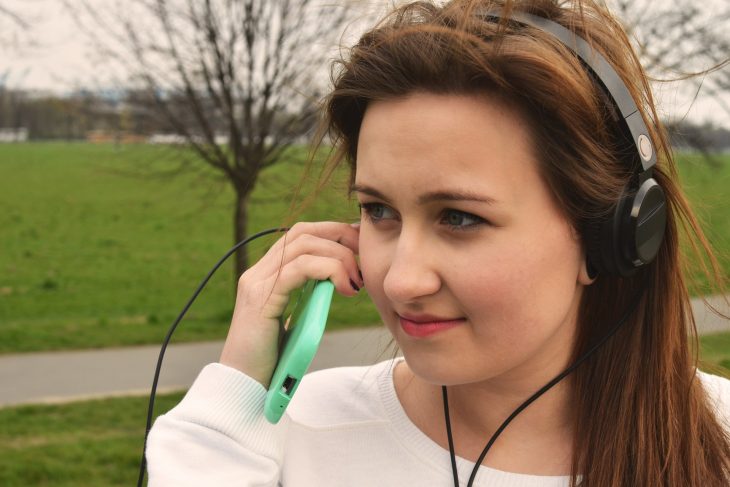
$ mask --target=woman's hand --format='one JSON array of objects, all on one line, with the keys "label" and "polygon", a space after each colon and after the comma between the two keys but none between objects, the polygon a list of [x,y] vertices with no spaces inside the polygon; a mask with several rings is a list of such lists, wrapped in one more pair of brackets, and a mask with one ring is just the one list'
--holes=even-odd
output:
[{"label": "woman's hand", "polygon": [[280,238],[258,262],[243,273],[238,281],[236,302],[231,324],[220,358],[220,363],[238,369],[268,388],[278,357],[279,329],[279,318],[286,308],[291,292],[301,287],[310,279],[322,280],[330,279],[340,294],[351,297],[359,292],[352,286],[351,282],[360,287],[364,286],[355,257],[358,252],[359,229],[347,223],[331,222],[301,222],[295,224],[285,235]]}]

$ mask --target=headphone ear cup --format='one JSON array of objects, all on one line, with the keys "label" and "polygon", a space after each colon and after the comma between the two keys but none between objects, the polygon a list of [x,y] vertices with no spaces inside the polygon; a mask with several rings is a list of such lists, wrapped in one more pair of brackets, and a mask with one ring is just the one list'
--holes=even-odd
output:
[{"label": "headphone ear cup", "polygon": [[593,279],[599,275],[605,273],[605,267],[601,261],[601,229],[603,222],[602,220],[592,220],[586,223],[584,234],[584,241],[586,256],[586,264],[589,278]]},{"label": "headphone ear cup", "polygon": [[619,244],[621,237],[621,229],[626,227],[620,223],[625,214],[628,201],[631,197],[624,188],[620,198],[607,218],[589,222],[586,243],[589,265],[599,274],[614,276],[630,276],[635,270],[631,267],[627,268],[622,262]]},{"label": "headphone ear cup", "polygon": [[660,185],[652,178],[647,178],[639,187],[624,209],[620,229],[620,242],[623,246],[621,255],[622,259],[622,265],[635,269],[653,261],[660,249],[664,236],[666,226],[667,214],[666,196]]},{"label": "headphone ear cup", "polygon": [[602,229],[605,245],[602,246],[602,257],[605,262],[610,274],[614,276],[629,277],[635,274],[637,270],[630,258],[632,243],[630,235],[630,220],[631,212],[636,192],[624,186],[620,199],[614,209],[612,218],[605,222]]},{"label": "headphone ear cup", "polygon": [[647,178],[636,191],[625,188],[610,217],[601,221],[597,220],[588,223],[585,238],[588,263],[600,273],[616,276],[627,277],[634,275],[639,268],[651,262],[656,256],[662,243],[666,224],[666,200],[664,192],[653,178]]}]

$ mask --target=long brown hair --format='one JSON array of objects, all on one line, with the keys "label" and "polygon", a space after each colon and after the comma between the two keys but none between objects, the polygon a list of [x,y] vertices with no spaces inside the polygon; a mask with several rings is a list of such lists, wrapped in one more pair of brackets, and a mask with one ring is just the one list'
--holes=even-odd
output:
[{"label": "long brown hair", "polygon": [[577,475],[583,476],[582,486],[683,486],[727,486],[730,475],[730,436],[718,420],[697,376],[697,332],[690,305],[686,260],[680,248],[680,232],[686,235],[706,274],[720,291],[724,288],[723,276],[708,243],[679,186],[675,162],[666,132],[658,118],[647,78],[620,22],[603,6],[591,0],[570,3],[547,0],[516,1],[455,0],[441,6],[419,1],[396,8],[374,28],[363,35],[346,57],[336,62],[332,73],[334,88],[324,101],[324,116],[312,155],[328,136],[333,148],[321,178],[325,182],[343,160],[350,165],[350,185],[354,182],[359,129],[369,101],[402,97],[417,90],[446,94],[487,94],[509,104],[529,124],[542,175],[575,228],[583,232],[587,224],[611,212],[633,170],[618,154],[619,137],[611,106],[575,56],[550,35],[534,28],[485,21],[478,13],[498,8],[506,18],[512,9],[542,16],[573,30],[603,54],[627,85],[649,130],[659,157],[653,174],[666,193],[668,217],[665,237],[657,258],[631,278],[602,276],[584,290],[578,317],[579,329],[573,352],[574,361],[606,334],[638,293],[644,293],[628,323],[573,373],[575,418],[571,487],[578,484]]}]

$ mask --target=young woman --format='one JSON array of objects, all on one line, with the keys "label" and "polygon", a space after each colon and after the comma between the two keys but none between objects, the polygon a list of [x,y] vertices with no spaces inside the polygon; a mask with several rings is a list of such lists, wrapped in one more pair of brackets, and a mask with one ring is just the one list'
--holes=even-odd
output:
[{"label": "young woman", "polygon": [[[604,7],[589,1],[570,4],[546,0],[510,2],[454,0],[445,5],[417,2],[399,7],[359,40],[341,65],[325,107],[325,129],[335,142],[329,168],[345,161],[351,166],[351,191],[361,205],[361,223],[320,222],[298,223],[241,277],[232,323],[219,363],[207,365],[180,404],[155,422],[147,445],[150,485],[341,486],[430,486],[469,485],[494,487],[595,486],[726,486],[730,484],[730,380],[699,371],[690,344],[696,335],[679,243],[681,229],[715,261],[678,185],[674,157],[657,116],[647,79],[619,22]],[[364,286],[405,357],[369,366],[328,369],[306,375],[280,424],[266,422],[261,406],[277,359],[278,322],[291,292],[310,279],[330,279],[342,295],[353,296]],[[555,23],[583,39],[615,69],[617,85],[604,67],[595,72],[556,33]],[[646,131],[627,145],[626,124]],[[525,401],[560,376],[559,380],[524,407]],[[625,104],[637,106],[633,113],[624,113]]]}]

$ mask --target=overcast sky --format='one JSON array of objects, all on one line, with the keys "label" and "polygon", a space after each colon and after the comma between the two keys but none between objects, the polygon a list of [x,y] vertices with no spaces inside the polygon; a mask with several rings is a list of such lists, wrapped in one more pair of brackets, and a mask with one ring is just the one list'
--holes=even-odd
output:
[{"label": "overcast sky", "polygon": [[[0,20],[0,31],[7,42],[7,33],[12,31],[14,43],[0,47],[0,75],[6,73],[6,84],[10,86],[51,90],[61,93],[89,85],[90,80],[96,78],[94,53],[72,19],[64,9],[61,0],[0,0],[0,6],[8,7],[28,19],[31,28],[24,32],[9,25],[7,20]],[[654,92],[659,102],[660,114],[674,118],[686,116],[696,122],[711,121],[730,129],[730,115],[718,109],[713,101],[702,98],[691,104],[694,94],[678,83],[654,85]],[[94,0],[95,4],[100,5],[118,0]],[[728,0],[706,0],[710,2]],[[730,94],[727,99],[730,105]],[[379,1],[371,0],[371,4]]]}]

